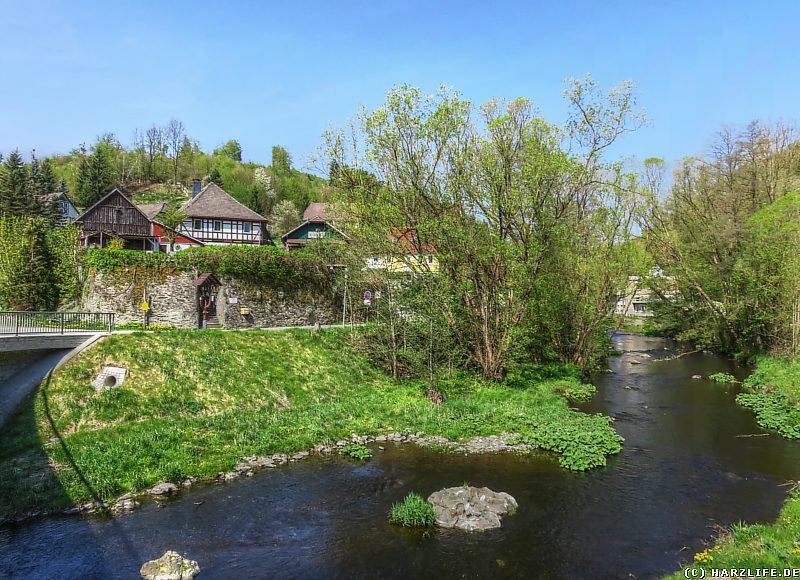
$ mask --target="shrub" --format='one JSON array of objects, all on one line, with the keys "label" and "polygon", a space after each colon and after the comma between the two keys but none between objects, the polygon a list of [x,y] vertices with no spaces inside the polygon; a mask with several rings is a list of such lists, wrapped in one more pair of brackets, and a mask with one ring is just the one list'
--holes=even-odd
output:
[{"label": "shrub", "polygon": [[355,459],[363,461],[372,458],[372,451],[367,447],[363,445],[353,443],[355,444],[349,444],[344,446],[339,449],[339,454],[347,455]]},{"label": "shrub", "polygon": [[432,505],[417,494],[412,492],[407,495],[402,502],[393,504],[389,514],[389,519],[391,523],[406,527],[430,527],[435,525],[436,520],[436,516]]},{"label": "shrub", "polygon": [[709,375],[709,379],[715,382],[719,383],[728,384],[736,382],[736,380],[734,376],[730,374],[720,372]]}]

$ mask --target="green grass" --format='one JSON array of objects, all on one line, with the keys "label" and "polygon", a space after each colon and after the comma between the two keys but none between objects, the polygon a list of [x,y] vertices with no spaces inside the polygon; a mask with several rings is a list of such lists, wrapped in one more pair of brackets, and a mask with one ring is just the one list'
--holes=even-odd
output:
[{"label": "green grass", "polygon": [[[349,331],[332,329],[314,333],[305,330],[228,332],[180,330],[110,336],[68,363],[23,406],[0,434],[0,515],[62,507],[93,498],[105,500],[167,480],[177,482],[187,476],[210,477],[229,469],[244,456],[305,450],[320,442],[348,438],[352,433],[374,434],[391,430],[421,432],[456,439],[514,431],[538,447],[558,453],[561,465],[576,470],[605,465],[606,455],[620,451],[620,440],[607,417],[573,412],[555,390],[570,381],[565,376],[525,382],[518,376],[512,384],[492,384],[470,374],[445,389],[446,401],[441,406],[428,401],[419,382],[394,381],[350,348]],[[122,365],[129,370],[124,385],[97,393],[90,383],[103,365]]]},{"label": "green grass", "polygon": [[412,492],[407,495],[402,502],[393,504],[389,513],[389,519],[391,523],[406,527],[431,527],[435,525],[436,521],[436,516],[432,505],[427,501],[417,494]]},{"label": "green grass", "polygon": [[753,569],[774,568],[781,570],[800,567],[800,494],[794,492],[788,500],[776,522],[771,525],[735,525],[720,537],[715,545],[694,556],[694,562],[688,568],[697,570],[696,576],[690,573],[686,576],[683,570],[669,577],[672,580],[687,578],[700,578],[699,569],[703,568],[707,572],[706,577],[711,577],[710,571],[713,567],[717,569],[748,568]]}]

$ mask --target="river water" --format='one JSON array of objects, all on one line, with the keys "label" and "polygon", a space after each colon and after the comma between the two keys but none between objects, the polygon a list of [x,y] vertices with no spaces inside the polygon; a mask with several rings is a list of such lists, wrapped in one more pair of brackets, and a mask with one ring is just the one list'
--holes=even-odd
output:
[{"label": "river water", "polygon": [[[720,372],[747,375],[727,359],[700,352],[669,361],[656,360],[680,352],[680,345],[661,339],[622,334],[614,336],[614,345],[625,353],[608,361],[612,371],[595,379],[599,393],[583,409],[616,417],[616,429],[626,439],[622,453],[609,459],[608,467],[585,473],[569,473],[548,457],[446,455],[408,445],[386,444],[364,465],[342,458],[314,458],[227,484],[198,487],[167,503],[149,502],[136,512],[113,519],[63,516],[0,528],[0,578],[137,578],[140,565],[172,548],[200,562],[202,578],[656,578],[673,571],[699,551],[723,527],[739,521],[764,522],[775,519],[788,491],[787,481],[800,479],[800,445],[759,430],[750,413],[734,404],[736,388],[690,378]],[[385,517],[390,506],[412,490],[422,494],[467,482],[511,493],[521,505],[516,515],[504,518],[502,529],[472,534],[450,530],[423,532],[392,527]]]}]

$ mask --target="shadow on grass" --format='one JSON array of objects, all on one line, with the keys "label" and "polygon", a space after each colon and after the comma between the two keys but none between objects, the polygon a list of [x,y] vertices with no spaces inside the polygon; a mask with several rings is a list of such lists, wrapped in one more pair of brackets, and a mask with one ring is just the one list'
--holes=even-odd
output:
[{"label": "shadow on grass", "polygon": [[[48,392],[54,371],[50,370],[37,391],[27,397],[0,432],[0,554],[0,577],[59,577],[110,578],[119,566],[119,560],[129,562],[132,567],[142,556],[130,540],[128,532],[113,518],[107,518],[109,511],[75,459],[66,440],[58,430],[51,412]],[[46,445],[59,445],[62,457],[66,459],[65,469],[72,471],[88,496],[100,506],[100,519],[75,516],[67,518],[55,516],[43,520],[25,518],[47,512],[58,514],[60,510],[74,506],[74,501],[62,484],[48,456]],[[36,397],[41,396],[42,409],[53,435],[48,442],[42,442],[36,415]]]},{"label": "shadow on grass", "polygon": [[57,428],[50,410],[48,395],[48,390],[52,377],[53,370],[51,369],[41,387],[41,393],[45,414],[55,439],[57,440],[70,467],[73,471],[86,491],[88,496],[94,501],[99,511],[107,515],[110,513],[108,508],[99,495],[87,479],[75,460],[66,442]]}]

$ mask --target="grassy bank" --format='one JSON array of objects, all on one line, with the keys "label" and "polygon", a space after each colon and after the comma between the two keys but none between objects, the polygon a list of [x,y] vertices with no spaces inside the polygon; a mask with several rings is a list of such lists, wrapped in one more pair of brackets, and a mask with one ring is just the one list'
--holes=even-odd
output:
[{"label": "grassy bank", "polygon": [[[736,525],[728,532],[719,537],[715,545],[695,555],[694,562],[689,568],[697,570],[701,568],[707,570],[706,578],[711,576],[710,569],[748,568],[753,569],[775,568],[781,571],[787,568],[800,568],[800,492],[795,491],[788,500],[775,523],[770,525]],[[671,576],[669,580],[676,580],[688,577],[701,578],[700,573],[686,575],[684,570]]]},{"label": "grassy bank", "polygon": [[[800,568],[800,490],[794,489],[776,522],[771,525],[737,525],[720,537],[714,546],[695,556],[695,562],[691,567],[709,570],[713,568]],[[736,397],[738,403],[753,410],[759,425],[773,430],[790,439],[800,439],[800,362],[771,357],[762,357],[756,361],[756,370],[744,382],[744,391]],[[675,579],[687,577],[681,572],[671,577]]]},{"label": "grassy bank", "polygon": [[[91,499],[109,499],[127,492],[142,490],[159,481],[179,481],[187,476],[208,477],[229,469],[243,456],[304,450],[318,443],[348,436],[398,430],[420,431],[455,439],[513,431],[542,448],[557,452],[562,466],[581,470],[605,464],[605,455],[619,451],[620,442],[607,417],[587,415],[570,410],[561,394],[580,384],[576,376],[513,382],[502,385],[488,384],[472,375],[445,385],[446,402],[437,406],[421,395],[420,383],[392,380],[349,347],[348,331],[328,330],[313,334],[300,330],[277,332],[170,331],[110,336],[68,364],[22,408],[0,435],[0,512],[7,514],[42,508],[56,508]],[[89,383],[104,364],[122,365],[129,370],[123,386],[97,394]]]}]

